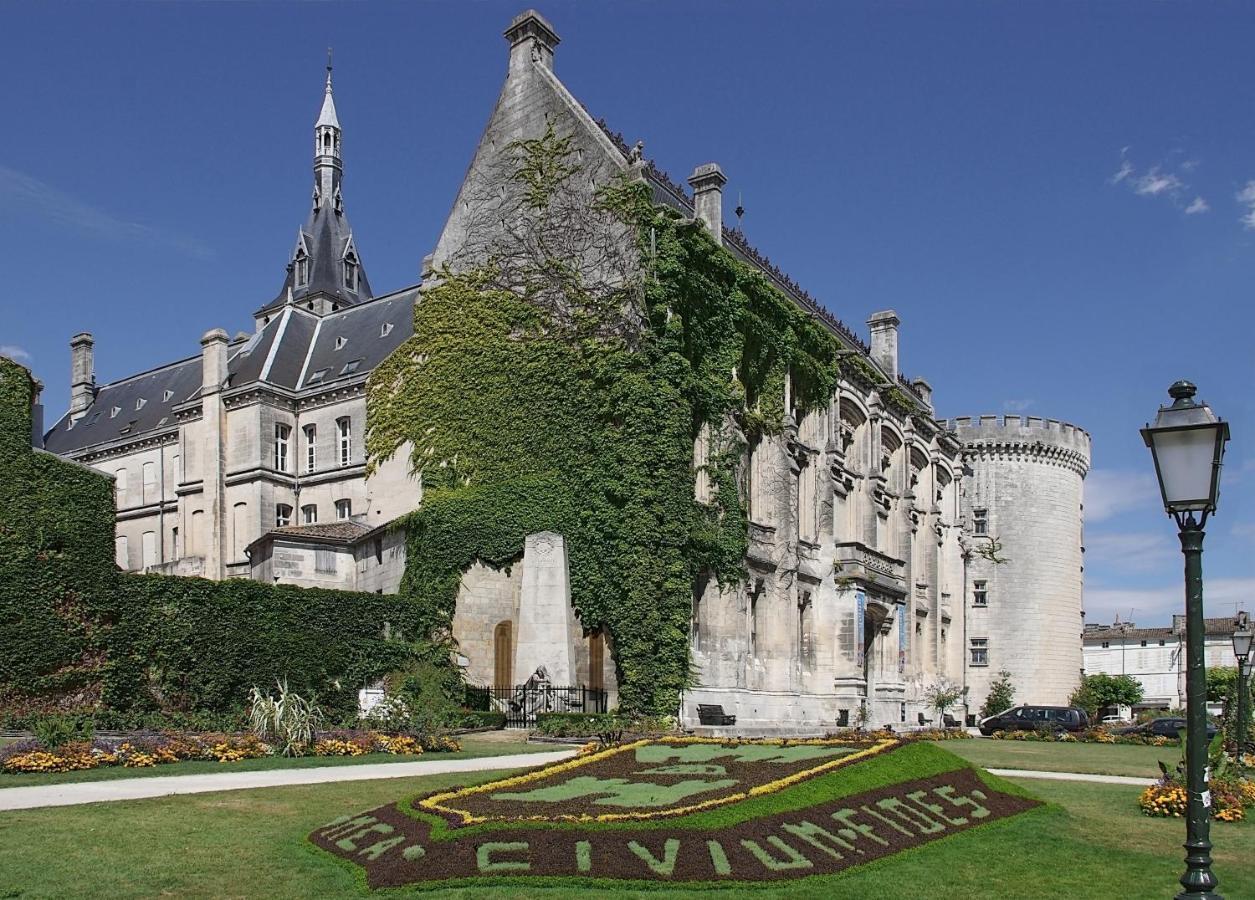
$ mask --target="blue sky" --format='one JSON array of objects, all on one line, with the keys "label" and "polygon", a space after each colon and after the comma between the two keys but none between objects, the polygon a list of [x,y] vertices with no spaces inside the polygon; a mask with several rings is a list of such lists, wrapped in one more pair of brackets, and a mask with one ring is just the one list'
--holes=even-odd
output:
[{"label": "blue sky", "polygon": [[[1087,484],[1087,605],[1090,621],[1166,622],[1182,601],[1176,536],[1158,504],[1149,456],[1137,433],[1176,378],[1189,377],[1233,429],[1221,507],[1208,532],[1206,564],[1209,615],[1255,606],[1255,350],[1255,55],[1255,8],[1249,4],[1048,3],[549,2],[539,7],[561,34],[555,70],[582,101],[680,181],[698,163],[716,159],[729,176],[727,216],[740,195],[750,240],[860,332],[869,313],[892,306],[902,318],[902,369],[930,379],[941,416],[1012,412],[1061,418],[1087,428],[1094,438],[1094,467]],[[0,73],[7,126],[0,131],[0,351],[18,357],[46,381],[50,417],[68,403],[69,337],[80,329],[95,332],[97,375],[104,382],[196,352],[206,329],[250,330],[250,312],[275,295],[310,193],[311,136],[321,97],[325,47],[334,45],[337,106],[345,129],[345,204],[376,292],[414,283],[422,257],[430,252],[503,79],[507,48],[500,34],[521,3],[0,3]]]}]

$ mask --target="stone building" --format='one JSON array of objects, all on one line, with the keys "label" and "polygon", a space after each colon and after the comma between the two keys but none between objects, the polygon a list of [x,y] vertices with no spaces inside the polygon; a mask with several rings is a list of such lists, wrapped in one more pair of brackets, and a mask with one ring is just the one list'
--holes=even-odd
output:
[{"label": "stone building", "polygon": [[974,706],[979,706],[1000,670],[1010,672],[1021,702],[1065,705],[1080,679],[1082,665],[1080,636],[1083,629],[1083,480],[1090,466],[1090,436],[1083,430],[1069,423],[1029,416],[989,416],[953,419],[944,424],[962,441],[964,472],[961,516],[968,526],[969,559],[965,605],[965,678]]},{"label": "stone building", "polygon": [[342,203],[342,134],[334,101],[329,67],[320,114],[315,125],[314,186],[307,218],[297,234],[279,292],[254,313],[255,332],[232,337],[218,328],[201,338],[201,353],[102,386],[95,382],[92,335],[78,334],[71,340],[72,384],[69,410],[43,438],[47,450],[100,469],[115,478],[118,513],[116,547],[118,565],[125,570],[161,571],[219,579],[252,575],[247,548],[273,528],[290,535],[307,526],[314,536],[327,522],[356,521],[369,531],[416,507],[421,493],[405,458],[388,461],[368,480],[365,473],[365,382],[370,371],[412,333],[417,286],[374,297]]},{"label": "stone building", "polygon": [[[1131,675],[1142,684],[1143,700],[1134,709],[1184,709],[1186,705],[1185,615],[1174,615],[1172,627],[1138,628],[1134,622],[1118,622],[1111,624],[1087,624],[1083,636],[1083,665],[1085,674]],[[1204,661],[1207,669],[1236,666],[1232,642],[1237,616],[1204,619]],[[1223,711],[1223,702],[1208,702],[1209,713],[1218,714]]]},{"label": "stone building", "polygon": [[[748,501],[750,546],[743,583],[721,589],[712,578],[695,586],[690,635],[697,684],[684,698],[681,717],[693,724],[698,703],[721,704],[743,730],[821,730],[841,724],[913,724],[934,714],[924,695],[931,686],[976,677],[974,637],[985,640],[992,670],[1019,633],[1017,668],[1055,692],[1080,674],[1080,482],[1088,462],[1088,437],[1072,426],[1024,424],[1024,438],[1059,452],[1021,450],[1013,478],[1003,456],[984,450],[981,436],[937,419],[930,384],[901,374],[898,355],[899,317],[890,309],[871,315],[866,342],[723,222],[724,171],[711,161],[697,165],[684,188],[587,111],[553,72],[558,35],[545,19],[530,9],[509,23],[506,79],[441,234],[422,268],[428,285],[440,269],[475,266],[507,229],[509,147],[553,129],[570,140],[586,178],[571,208],[586,208],[594,191],[620,175],[645,182],[655,200],[708,229],[711,237],[829,330],[846,355],[858,361],[822,408],[799,415],[787,377],[780,435],[761,440],[743,462],[742,488]],[[367,480],[362,455],[365,376],[410,333],[421,285],[374,297],[343,211],[341,137],[329,77],[315,132],[315,185],[309,218],[299,231],[279,294],[255,313],[256,333],[231,340],[220,330],[204,336],[202,355],[98,388],[92,381],[90,335],[75,337],[72,409],[47,435],[48,448],[117,475],[119,564],[187,572],[395,591],[404,565],[404,536],[383,526],[420,503],[420,486],[408,474],[408,447]],[[470,679],[484,684],[517,685],[543,666],[550,679],[615,689],[614,636],[584,629],[571,609],[564,535],[529,535],[525,552],[505,566],[475,563],[464,573],[452,626]],[[987,510],[1012,562],[981,579],[1007,599],[970,617],[975,509]],[[611,227],[575,264],[609,281],[632,269],[634,243]],[[710,436],[702,432],[693,446],[697,500],[710,499],[703,470]],[[1058,548],[1058,564],[1036,565],[1016,550],[1039,540]],[[1016,512],[1022,498],[1032,498],[1031,514]]]}]

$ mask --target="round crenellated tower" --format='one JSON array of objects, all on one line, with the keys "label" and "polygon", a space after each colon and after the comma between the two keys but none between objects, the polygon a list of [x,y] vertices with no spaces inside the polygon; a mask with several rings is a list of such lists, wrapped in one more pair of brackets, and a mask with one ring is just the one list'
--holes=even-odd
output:
[{"label": "round crenellated tower", "polygon": [[990,684],[1004,668],[1012,674],[1016,702],[1065,706],[1081,675],[1083,618],[1083,482],[1091,463],[1091,438],[1082,428],[1061,421],[1029,416],[989,416],[953,418],[944,423],[961,440],[965,472],[960,501],[969,553],[965,580],[964,619],[965,669],[970,711],[976,713],[988,694]]}]

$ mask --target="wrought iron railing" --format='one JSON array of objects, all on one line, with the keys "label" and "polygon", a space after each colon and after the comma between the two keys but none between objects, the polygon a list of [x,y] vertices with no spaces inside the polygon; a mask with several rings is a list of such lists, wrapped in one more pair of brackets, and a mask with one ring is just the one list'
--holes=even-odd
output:
[{"label": "wrought iron railing", "polygon": [[468,686],[466,690],[467,705],[473,709],[499,711],[505,714],[507,727],[530,727],[536,724],[536,714],[546,712],[573,712],[603,713],[607,711],[608,691],[581,686],[557,686],[542,682],[511,686]]}]

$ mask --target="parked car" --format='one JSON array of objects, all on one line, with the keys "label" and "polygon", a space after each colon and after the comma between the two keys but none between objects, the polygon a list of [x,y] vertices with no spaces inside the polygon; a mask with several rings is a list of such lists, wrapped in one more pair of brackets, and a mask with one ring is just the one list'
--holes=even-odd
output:
[{"label": "parked car", "polygon": [[1121,715],[1106,715],[1100,720],[1100,724],[1104,726],[1117,726],[1132,725],[1131,720]]},{"label": "parked car", "polygon": [[[1178,738],[1180,732],[1187,728],[1187,720],[1183,717],[1159,717],[1147,723],[1123,728],[1112,729],[1114,734],[1141,734],[1149,736],[1159,736],[1173,738]],[[1209,740],[1214,737],[1218,730],[1214,724],[1209,721],[1207,725],[1207,736]]]},{"label": "parked car", "polygon": [[1025,706],[1014,707],[999,714],[986,718],[980,722],[979,729],[983,735],[988,736],[998,731],[1037,730],[1079,732],[1089,727],[1088,715],[1084,710],[1073,707],[1049,706]]}]

